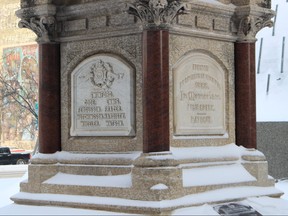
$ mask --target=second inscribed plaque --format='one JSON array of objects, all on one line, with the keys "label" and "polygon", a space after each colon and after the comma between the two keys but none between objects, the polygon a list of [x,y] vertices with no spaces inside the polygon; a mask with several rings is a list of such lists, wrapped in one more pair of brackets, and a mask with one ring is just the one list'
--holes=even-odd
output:
[{"label": "second inscribed plaque", "polygon": [[225,126],[225,73],[219,63],[209,56],[201,53],[195,53],[183,58],[176,66],[173,71],[174,75],[174,135],[223,135],[226,129]]}]

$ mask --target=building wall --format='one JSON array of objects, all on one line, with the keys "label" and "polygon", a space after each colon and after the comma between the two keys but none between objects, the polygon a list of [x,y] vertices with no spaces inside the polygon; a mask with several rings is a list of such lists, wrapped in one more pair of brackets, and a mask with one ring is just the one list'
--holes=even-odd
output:
[{"label": "building wall", "polygon": [[[4,60],[4,55],[10,50],[18,50],[23,51],[22,47],[26,47],[32,45],[36,46],[35,40],[36,36],[32,31],[26,29],[22,29],[18,28],[18,23],[19,19],[16,17],[15,13],[20,7],[20,0],[0,0],[0,6],[1,10],[0,11],[0,65],[1,65],[0,69],[2,74],[4,73],[1,71],[7,69],[7,61]],[[11,132],[13,135],[13,128],[6,126],[9,121],[5,115],[8,111],[3,108],[1,114],[1,124],[0,128],[1,140],[0,146],[11,146],[19,148],[33,149],[35,141],[25,141],[20,138],[17,135],[11,136]],[[20,53],[15,53],[14,56],[18,55]],[[22,53],[19,57],[23,58]],[[19,59],[20,62],[23,59]],[[8,135],[9,139],[6,139]],[[11,65],[8,67],[12,67]]]},{"label": "building wall", "polygon": [[288,177],[288,158],[287,154],[288,136],[288,122],[257,122],[257,145],[258,149],[264,153],[266,157],[268,162],[269,174],[270,175],[277,179]]},{"label": "building wall", "polygon": [[19,20],[16,16],[14,12],[20,8],[20,0],[1,0],[0,3],[0,9],[1,7],[0,14],[0,48],[4,47],[27,44],[35,43],[35,35],[32,31],[25,29],[19,29],[18,26],[18,22]]}]

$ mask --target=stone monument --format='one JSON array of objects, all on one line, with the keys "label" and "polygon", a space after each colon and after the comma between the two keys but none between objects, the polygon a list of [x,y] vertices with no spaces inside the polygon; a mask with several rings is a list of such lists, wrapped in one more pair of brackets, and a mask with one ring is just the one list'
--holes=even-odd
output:
[{"label": "stone monument", "polygon": [[[204,1],[176,0],[21,0],[21,9],[16,13],[21,19],[19,26],[31,29],[38,37],[40,61],[39,116],[39,131],[40,153],[33,158],[29,170],[28,180],[21,183],[21,192],[12,197],[15,203],[41,205],[53,205],[127,212],[156,214],[167,213],[181,207],[243,199],[249,196],[280,196],[280,192],[274,188],[273,179],[268,177],[267,163],[264,155],[256,149],[255,88],[255,34],[264,27],[271,26],[274,13],[265,1],[221,0]],[[227,195],[222,197],[212,196],[215,191],[222,191]]]}]

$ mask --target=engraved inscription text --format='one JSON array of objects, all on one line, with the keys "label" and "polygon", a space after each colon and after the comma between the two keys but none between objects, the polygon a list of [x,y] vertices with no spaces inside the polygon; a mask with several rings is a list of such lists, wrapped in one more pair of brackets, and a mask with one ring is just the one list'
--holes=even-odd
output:
[{"label": "engraved inscription text", "polygon": [[134,122],[133,71],[129,66],[117,58],[107,55],[96,55],[86,60],[77,67],[72,74],[72,107],[71,118],[72,122],[71,131],[72,136],[135,136]]},{"label": "engraved inscription text", "polygon": [[200,53],[196,54],[193,54],[181,60],[174,69],[174,135],[223,135],[225,132],[225,84],[224,71],[216,61],[209,56]]}]

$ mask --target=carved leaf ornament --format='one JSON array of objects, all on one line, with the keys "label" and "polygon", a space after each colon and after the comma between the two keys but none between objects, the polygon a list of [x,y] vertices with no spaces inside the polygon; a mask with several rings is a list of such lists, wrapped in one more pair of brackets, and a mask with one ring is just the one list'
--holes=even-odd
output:
[{"label": "carved leaf ornament", "polygon": [[273,21],[269,20],[271,19],[271,16],[263,17],[256,17],[250,16],[246,16],[241,20],[239,28],[239,35],[241,39],[245,41],[254,40],[256,35],[262,28],[267,27],[272,27],[273,25]]},{"label": "carved leaf ornament", "polygon": [[127,4],[128,9],[128,13],[138,17],[146,28],[157,27],[166,27],[170,24],[171,24],[173,20],[177,15],[185,13],[187,7],[186,4],[180,3],[179,1],[159,0],[138,0],[136,3],[132,4]]},{"label": "carved leaf ornament", "polygon": [[31,30],[36,34],[38,38],[37,41],[40,42],[51,42],[51,40],[53,40],[55,32],[56,32],[56,22],[54,17],[52,16],[44,16],[39,18],[33,17],[29,19],[31,20],[24,20],[24,19],[20,21],[19,22],[18,26],[21,28],[27,28]]}]

